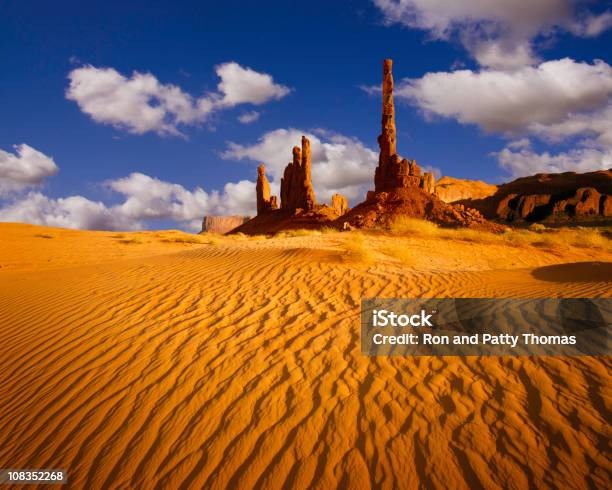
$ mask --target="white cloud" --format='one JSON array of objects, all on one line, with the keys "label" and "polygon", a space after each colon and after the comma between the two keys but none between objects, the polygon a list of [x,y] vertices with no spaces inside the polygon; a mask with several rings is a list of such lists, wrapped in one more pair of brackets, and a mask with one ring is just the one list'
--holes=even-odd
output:
[{"label": "white cloud", "polygon": [[223,192],[213,191],[209,193],[198,187],[191,192],[178,184],[170,183],[139,173],[132,173],[128,177],[106,182],[109,188],[125,196],[125,201],[114,208],[114,212],[130,220],[137,221],[152,219],[159,219],[172,220],[192,229],[197,229],[201,224],[202,216],[209,215],[242,214],[247,215],[252,214],[255,207],[255,183],[244,180],[237,183],[229,183],[225,185]]},{"label": "white cloud", "polygon": [[167,182],[139,173],[133,173],[126,177],[104,183],[109,189],[124,196],[124,200],[119,204],[110,206],[98,201],[94,201],[78,195],[55,199],[50,198],[39,192],[34,192],[15,198],[11,202],[0,208],[0,221],[23,222],[40,225],[82,229],[98,229],[127,230],[146,229],[149,223],[158,220],[166,220],[173,221],[183,228],[195,231],[200,230],[203,215],[226,215],[230,214],[253,215],[255,207],[255,183],[247,180],[226,184],[222,192],[218,191],[207,192],[198,187],[192,191],[185,189],[182,185]]},{"label": "white cloud", "polygon": [[[421,108],[427,116],[437,116],[455,119],[461,123],[477,125],[487,132],[499,133],[507,137],[522,137],[497,154],[500,165],[514,176],[538,172],[548,172],[572,170],[585,171],[600,169],[609,159],[612,143],[612,67],[603,61],[597,60],[593,63],[580,63],[567,58],[543,63],[535,67],[527,66],[511,71],[486,69],[480,71],[462,70],[451,72],[430,73],[419,79],[398,82],[396,93],[398,98],[407,100]],[[538,154],[531,149],[528,137],[536,137],[549,144],[561,143],[571,139],[578,148],[568,152]]]},{"label": "white cloud", "polygon": [[593,64],[581,63],[566,58],[559,60],[545,62],[536,67],[526,66],[514,71],[484,70],[477,72],[469,70],[429,73],[420,79],[404,80],[398,84],[396,92],[398,98],[403,98],[417,105],[427,113],[456,119],[460,122],[477,124],[485,130],[493,132],[509,132],[527,130],[536,124],[541,128],[561,123],[581,113],[592,111],[606,105],[612,93],[612,67],[603,61],[597,60]]},{"label": "white cloud", "polygon": [[7,193],[19,191],[29,187],[41,185],[45,179],[56,174],[59,170],[52,158],[33,148],[26,144],[14,145],[15,153],[10,153],[0,149],[0,196]]},{"label": "white cloud", "polygon": [[559,30],[565,30],[581,36],[596,36],[612,25],[612,14],[608,11],[598,15],[588,12],[574,0],[403,0],[373,0],[375,5],[379,8],[388,24],[398,23],[410,27],[428,31],[436,39],[449,39],[456,36],[476,60],[483,66],[502,67],[520,66],[537,62],[537,56],[534,52],[534,40],[543,37],[549,37]]},{"label": "white cloud", "polygon": [[612,100],[601,109],[590,112],[571,114],[566,118],[559,122],[550,124],[534,123],[529,126],[529,132],[551,142],[558,142],[577,135],[583,135],[586,139],[584,143],[592,146],[612,148]]},{"label": "white cloud", "polygon": [[135,134],[143,134],[151,131],[161,135],[180,135],[179,125],[197,124],[203,121],[214,111],[247,103],[259,105],[274,99],[280,99],[289,93],[289,88],[274,83],[270,75],[245,68],[234,62],[217,65],[216,72],[221,80],[218,86],[219,91],[195,98],[174,85],[161,83],[152,74],[135,72],[128,78],[112,68],[98,68],[91,66],[85,66],[71,71],[68,76],[70,83],[66,93],[67,98],[76,102],[81,110],[97,122],[111,125]]},{"label": "white cloud", "polygon": [[0,222],[21,222],[46,226],[85,229],[120,229],[129,230],[142,228],[140,222],[127,220],[119,213],[114,212],[113,208],[107,208],[103,203],[93,201],[81,196],[71,196],[66,198],[52,199],[38,192],[31,192],[25,196],[0,209]]},{"label": "white cloud", "polygon": [[217,74],[221,79],[218,88],[219,92],[223,94],[222,103],[230,107],[244,103],[248,103],[260,105],[274,99],[279,99],[289,94],[290,90],[288,87],[274,83],[272,77],[267,74],[257,72],[249,68],[245,68],[234,62],[231,62],[218,65],[215,69]]},{"label": "white cloud", "polygon": [[328,201],[334,193],[339,192],[351,199],[361,199],[368,188],[372,186],[374,171],[377,164],[378,154],[356,139],[322,130],[308,132],[293,128],[279,129],[266,133],[253,145],[242,145],[230,142],[226,150],[221,156],[227,159],[243,159],[265,163],[266,171],[276,193],[285,168],[292,158],[292,147],[301,145],[301,136],[306,135],[311,142],[312,158],[312,175],[316,196],[319,201]]},{"label": "white cloud", "polygon": [[238,121],[243,124],[249,124],[258,120],[260,116],[260,113],[256,111],[251,111],[242,114],[238,117]]},{"label": "white cloud", "polygon": [[501,167],[509,172],[513,178],[531,175],[538,173],[554,173],[570,171],[583,172],[612,168],[612,149],[590,148],[577,148],[569,151],[552,154],[548,152],[538,153],[533,151],[527,139],[508,144],[501,152],[494,153]]}]

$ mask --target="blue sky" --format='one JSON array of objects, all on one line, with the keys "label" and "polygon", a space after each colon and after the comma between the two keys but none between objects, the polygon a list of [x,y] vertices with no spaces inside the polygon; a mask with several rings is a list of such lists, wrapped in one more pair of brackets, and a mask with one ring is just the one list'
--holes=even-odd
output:
[{"label": "blue sky", "polygon": [[[381,102],[375,88],[380,83],[382,58],[393,58],[397,93],[398,152],[445,175],[499,182],[538,171],[589,170],[612,166],[610,117],[612,22],[609,2],[574,2],[570,0],[499,0],[495,8],[483,9],[477,1],[421,0],[242,2],[3,2],[0,6],[0,108],[0,220],[86,228],[196,228],[202,214],[238,214],[251,212],[255,193],[250,191],[258,161],[266,162],[273,186],[303,132],[315,138],[315,190],[323,201],[335,190],[348,194],[353,204],[359,202],[374,175]],[[163,113],[160,121],[143,120],[142,106]],[[135,72],[148,75],[146,89],[129,83]],[[183,104],[179,109],[168,109],[177,99],[166,95],[173,85]],[[238,119],[246,115],[255,120],[245,124]],[[198,108],[198,101],[214,108]]]}]

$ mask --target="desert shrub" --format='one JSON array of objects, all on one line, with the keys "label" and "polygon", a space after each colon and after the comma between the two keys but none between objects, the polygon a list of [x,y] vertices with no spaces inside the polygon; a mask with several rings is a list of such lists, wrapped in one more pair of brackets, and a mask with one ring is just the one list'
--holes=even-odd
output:
[{"label": "desert shrub", "polygon": [[45,234],[35,234],[34,237],[47,239],[51,239],[55,237],[53,235]]},{"label": "desert shrub", "polygon": [[260,241],[265,240],[269,238],[269,236],[260,234],[258,235],[252,235],[248,236],[248,240],[251,241]]},{"label": "desert shrub", "polygon": [[206,239],[202,239],[202,238],[196,235],[183,235],[179,236],[165,237],[160,241],[167,243],[174,243],[195,244],[203,244],[210,243],[211,238]]},{"label": "desert shrub", "polygon": [[390,225],[390,229],[392,233],[401,234],[417,234],[423,236],[430,236],[438,234],[439,230],[438,226],[436,224],[426,220],[412,218],[405,216],[398,216]]},{"label": "desert shrub", "polygon": [[569,229],[561,230],[558,234],[560,239],[573,246],[587,248],[599,248],[612,251],[612,243],[610,239],[598,229],[590,228],[583,229],[578,228],[574,229]]},{"label": "desert shrub", "polygon": [[519,247],[530,246],[537,242],[541,241],[543,239],[537,234],[533,233],[526,230],[512,230],[501,235],[501,236],[506,243],[510,245]]},{"label": "desert shrub", "polygon": [[121,239],[120,238],[119,243],[130,245],[135,244],[140,244],[144,243],[142,239],[137,237],[131,237],[133,238]]},{"label": "desert shrub", "polygon": [[291,237],[312,236],[317,236],[322,234],[319,230],[311,229],[296,229],[294,230],[288,230],[285,232],[286,236]]},{"label": "desert shrub", "polygon": [[439,228],[438,232],[438,236],[442,238],[479,243],[491,243],[498,242],[501,240],[500,236],[493,233],[482,230],[477,230],[466,228]]},{"label": "desert shrub", "polygon": [[540,223],[534,223],[529,226],[529,230],[533,232],[539,233],[544,231],[546,230],[546,226]]},{"label": "desert shrub", "polygon": [[344,243],[344,248],[345,252],[344,257],[346,260],[354,262],[369,263],[373,262],[374,254],[371,248],[368,244],[364,236],[360,233],[351,233],[346,239]]}]

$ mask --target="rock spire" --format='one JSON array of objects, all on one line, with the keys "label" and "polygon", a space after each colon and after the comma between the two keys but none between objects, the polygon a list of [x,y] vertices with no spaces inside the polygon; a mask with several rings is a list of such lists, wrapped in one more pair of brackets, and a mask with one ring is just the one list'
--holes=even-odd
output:
[{"label": "rock spire", "polygon": [[415,160],[402,159],[396,152],[396,138],[395,113],[393,98],[393,91],[394,85],[392,73],[392,59],[383,60],[382,107],[381,134],[377,137],[380,150],[378,167],[375,172],[375,192],[386,192],[409,187],[419,187],[432,194],[435,185],[435,180],[432,173],[421,175],[421,171]]},{"label": "rock spire", "polygon": [[312,210],[316,204],[316,200],[311,178],[311,154],[310,141],[302,135],[301,148],[295,146],[292,151],[293,157],[293,161],[287,165],[281,180],[281,188],[280,192],[281,202],[281,209],[292,211],[297,209]]}]

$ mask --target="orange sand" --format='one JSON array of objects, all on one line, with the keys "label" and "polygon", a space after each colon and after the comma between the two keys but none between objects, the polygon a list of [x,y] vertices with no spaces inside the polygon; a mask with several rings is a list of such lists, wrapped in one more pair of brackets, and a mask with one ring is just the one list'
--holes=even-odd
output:
[{"label": "orange sand", "polygon": [[[491,297],[612,296],[611,254],[601,249],[569,248],[563,251],[425,238],[368,237],[375,261],[366,264],[342,251],[350,233],[264,239],[220,238],[201,245],[161,240],[187,236],[178,232],[144,233],[83,232],[0,223],[0,468],[65,468],[74,488],[307,488],[402,488],[587,487],[610,488],[609,421],[611,407],[610,358],[368,358],[360,355],[359,306],[361,297]],[[414,256],[404,263],[383,253],[386,245],[404,243]]]}]

